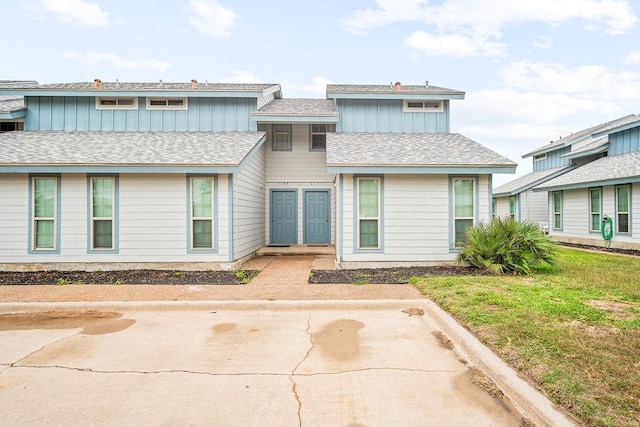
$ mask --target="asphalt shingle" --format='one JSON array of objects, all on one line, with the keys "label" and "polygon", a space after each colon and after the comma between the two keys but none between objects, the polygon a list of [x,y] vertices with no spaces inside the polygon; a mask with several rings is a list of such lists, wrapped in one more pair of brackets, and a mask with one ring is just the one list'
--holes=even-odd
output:
[{"label": "asphalt shingle", "polygon": [[399,89],[396,89],[394,85],[368,85],[346,84],[329,84],[327,87],[327,93],[363,94],[413,94],[434,95],[438,94],[443,95],[464,95],[464,91],[457,90],[429,85],[401,85]]},{"label": "asphalt shingle", "polygon": [[279,84],[245,83],[216,83],[198,82],[197,88],[193,89],[190,82],[183,83],[165,82],[101,82],[100,89],[96,88],[94,82],[84,82],[62,83],[14,86],[10,89],[39,90],[47,90],[58,91],[62,90],[85,91],[154,91],[165,90],[170,91],[174,90],[179,91],[191,90],[196,91],[264,91]]},{"label": "asphalt shingle", "polygon": [[262,132],[77,132],[55,131],[23,131],[0,134],[0,166],[17,165],[163,165],[169,166],[212,165],[237,166],[266,134]]},{"label": "asphalt shingle", "polygon": [[327,133],[327,165],[332,166],[354,166],[369,165],[392,166],[515,166],[516,164],[505,157],[458,133],[332,133]]},{"label": "asphalt shingle", "polygon": [[498,187],[493,190],[493,195],[498,196],[513,195],[527,190],[549,178],[563,171],[570,171],[574,166],[562,166],[541,171],[530,173],[520,177]]},{"label": "asphalt shingle", "polygon": [[300,116],[337,116],[338,114],[333,100],[323,99],[318,99],[290,98],[288,99],[275,99],[258,110],[252,115],[277,115]]},{"label": "asphalt shingle", "polygon": [[536,187],[534,189],[547,189],[563,187],[588,187],[604,182],[616,180],[633,179],[637,181],[640,176],[640,151],[635,151],[630,153],[608,157],[604,157],[587,164]]}]

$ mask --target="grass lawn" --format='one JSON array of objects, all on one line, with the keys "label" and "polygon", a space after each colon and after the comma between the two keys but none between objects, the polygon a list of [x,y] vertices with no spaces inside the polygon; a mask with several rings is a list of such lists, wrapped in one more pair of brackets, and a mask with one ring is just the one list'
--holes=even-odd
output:
[{"label": "grass lawn", "polygon": [[566,408],[586,425],[603,426],[640,426],[640,257],[604,254],[561,248],[558,262],[555,268],[528,276],[481,276],[425,277],[413,283],[420,291],[450,313],[500,356],[545,391],[550,399]]}]

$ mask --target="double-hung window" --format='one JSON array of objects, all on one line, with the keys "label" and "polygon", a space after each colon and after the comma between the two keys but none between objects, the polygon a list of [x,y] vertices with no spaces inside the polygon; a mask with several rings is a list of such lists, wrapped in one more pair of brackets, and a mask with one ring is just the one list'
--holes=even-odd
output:
[{"label": "double-hung window", "polygon": [[214,199],[214,181],[213,177],[190,177],[190,184],[191,210],[191,249],[197,250],[200,249],[213,249]]},{"label": "double-hung window", "polygon": [[357,179],[357,199],[358,239],[358,249],[380,249],[380,199],[381,179],[373,177],[363,177]]},{"label": "double-hung window", "polygon": [[58,177],[32,177],[32,239],[31,246],[34,251],[47,250],[56,250],[57,234],[57,226],[58,196],[57,192],[58,184]]},{"label": "double-hung window", "polygon": [[630,233],[630,186],[628,185],[616,186],[616,212],[617,216],[616,229],[617,233]]},{"label": "double-hung window", "polygon": [[510,196],[509,199],[509,214],[511,218],[515,218],[516,206],[516,196]]},{"label": "double-hung window", "polygon": [[273,134],[272,151],[292,151],[291,125],[287,124],[273,124]]},{"label": "double-hung window", "polygon": [[112,176],[94,176],[90,178],[90,219],[91,250],[115,250],[115,224],[116,202],[116,177]]},{"label": "double-hung window", "polygon": [[563,213],[562,207],[563,201],[562,192],[552,192],[552,198],[553,220],[553,229],[560,230],[562,229],[562,211]]},{"label": "double-hung window", "polygon": [[454,227],[454,246],[461,246],[466,240],[466,230],[474,225],[475,199],[475,179],[471,178],[453,178],[453,198],[454,204],[453,209],[454,215],[453,219]]},{"label": "double-hung window", "polygon": [[601,188],[590,188],[589,191],[589,198],[590,220],[590,232],[599,232],[601,227]]}]

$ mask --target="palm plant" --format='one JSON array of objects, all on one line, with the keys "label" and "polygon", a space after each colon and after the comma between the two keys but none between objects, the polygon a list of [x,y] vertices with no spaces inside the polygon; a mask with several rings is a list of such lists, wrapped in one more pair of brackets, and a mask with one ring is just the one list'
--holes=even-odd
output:
[{"label": "palm plant", "polygon": [[542,231],[537,223],[531,221],[519,222],[510,217],[506,218],[497,217],[489,223],[482,223],[467,230],[466,235],[466,240],[457,258],[458,263],[467,262],[478,268],[485,269],[495,273],[513,272],[517,274],[530,274],[532,270],[543,265],[553,265],[556,257],[556,244],[546,235]]}]

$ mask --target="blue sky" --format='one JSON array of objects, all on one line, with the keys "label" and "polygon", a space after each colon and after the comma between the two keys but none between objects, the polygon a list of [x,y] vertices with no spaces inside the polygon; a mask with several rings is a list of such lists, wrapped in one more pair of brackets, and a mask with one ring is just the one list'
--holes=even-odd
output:
[{"label": "blue sky", "polygon": [[[33,79],[43,83],[89,81],[99,77],[104,81],[165,81],[254,82],[281,83],[285,97],[323,97],[326,83],[386,84],[397,81],[407,84],[430,84],[466,91],[466,100],[452,102],[451,131],[462,133],[519,163],[516,177],[531,171],[531,159],[521,159],[521,155],[557,138],[624,115],[640,113],[640,0],[326,0],[322,1],[284,0],[257,1],[241,0],[15,0],[2,5],[3,34],[7,36],[0,73],[0,79]],[[501,184],[515,177],[511,175],[495,175],[494,183]]]}]

